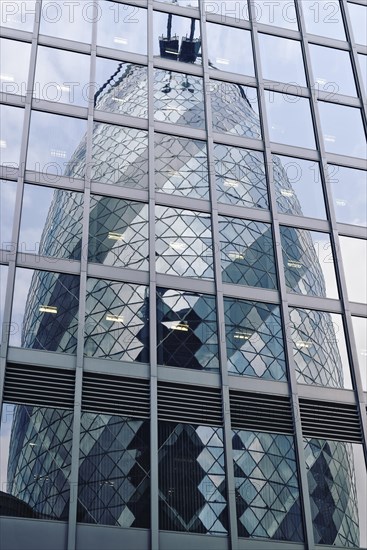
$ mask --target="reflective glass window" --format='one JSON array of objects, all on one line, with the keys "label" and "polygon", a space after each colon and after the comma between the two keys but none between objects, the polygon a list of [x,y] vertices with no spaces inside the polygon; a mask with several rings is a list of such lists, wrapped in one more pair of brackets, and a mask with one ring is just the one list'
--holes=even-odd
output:
[{"label": "reflective glass window", "polygon": [[205,128],[204,100],[203,87],[203,79],[196,76],[158,69],[154,69],[154,118],[158,121],[173,123],[179,125],[201,128]]},{"label": "reflective glass window", "polygon": [[275,433],[269,433],[240,430],[232,430],[232,440],[238,533],[240,537],[272,539],[299,542],[303,541],[303,524],[298,481],[296,455],[292,436]]},{"label": "reflective glass window", "polygon": [[337,222],[363,226],[367,226],[367,213],[366,209],[367,189],[367,172],[355,169],[332,165],[328,165],[328,177],[331,188]]},{"label": "reflective glass window", "polygon": [[27,3],[23,0],[2,0],[0,4],[0,22],[1,26],[19,29],[25,31],[32,32],[35,20],[36,4],[36,0],[27,0]]},{"label": "reflective glass window", "polygon": [[308,0],[303,0],[301,5],[306,27],[306,31],[311,34],[319,35],[340,40],[346,40],[342,14],[340,8],[339,0],[315,0],[311,2]]},{"label": "reflective glass window", "polygon": [[253,0],[254,8],[254,20],[260,23],[294,30],[298,30],[297,18],[294,4],[294,0],[289,0],[280,2],[273,0]]},{"label": "reflective glass window", "polygon": [[362,119],[360,110],[356,108],[330,103],[318,102],[324,143],[326,151],[332,153],[357,157],[366,158],[367,151],[366,144],[366,136],[363,127]]},{"label": "reflective glass window", "polygon": [[365,461],[363,455],[362,445],[342,441],[308,438],[304,440],[306,466],[311,505],[313,512],[313,529],[315,544],[342,547],[355,547],[364,548],[367,544],[366,529],[365,524],[367,495],[366,494],[367,481]]},{"label": "reflective glass window", "polygon": [[352,318],[353,328],[357,352],[359,366],[362,383],[362,387],[364,391],[367,391],[367,318],[353,316]]},{"label": "reflective glass window", "polygon": [[7,94],[16,94],[25,96],[27,92],[28,75],[29,67],[31,46],[30,44],[12,40],[0,39],[0,65],[1,69],[0,78],[0,92]]},{"label": "reflective glass window", "polygon": [[107,358],[130,362],[131,361],[149,363],[149,327],[148,323],[149,311],[148,287],[140,285],[89,278],[87,282],[86,312],[85,325],[85,344],[84,351],[86,356],[91,357]]},{"label": "reflective glass window", "polygon": [[147,10],[136,6],[109,1],[104,1],[99,3],[100,7],[97,25],[97,43],[98,45],[134,53],[147,54]]},{"label": "reflective glass window", "polygon": [[77,521],[83,523],[116,526],[127,528],[133,527],[150,528],[150,436],[149,421],[138,418],[129,418],[122,416],[81,411],[81,422]]},{"label": "reflective glass window", "polygon": [[313,310],[290,308],[290,325],[294,359],[296,367],[296,375],[298,383],[302,384],[319,385],[328,387],[352,389],[352,385],[342,317],[342,315]]},{"label": "reflective glass window", "polygon": [[73,410],[19,404],[3,403],[0,436],[2,444],[1,469],[2,505],[6,515],[25,518],[68,521],[70,492],[71,457],[73,418]]},{"label": "reflective glass window", "polygon": [[201,49],[200,22],[198,19],[178,16],[173,14],[154,11],[153,19],[154,27],[154,32],[153,51],[155,57],[188,63],[192,63],[201,64],[202,60]]},{"label": "reflective glass window", "polygon": [[72,354],[76,354],[79,301],[79,277],[74,275],[17,268],[16,273],[12,312],[12,321],[14,329],[10,336],[10,345],[18,347],[61,352]]},{"label": "reflective glass window", "polygon": [[361,71],[362,81],[361,85],[364,85],[364,87],[366,95],[367,95],[367,55],[359,54],[357,55],[360,66]]},{"label": "reflective glass window", "polygon": [[89,82],[89,74],[90,56],[42,46],[38,46],[34,90],[34,97],[39,99],[85,106],[88,104],[90,92],[88,84]]},{"label": "reflective glass window", "polygon": [[228,531],[227,504],[223,437],[223,429],[218,427],[166,422],[159,422],[158,429],[158,446],[159,512],[159,526],[161,530],[179,531],[218,535],[226,535]]},{"label": "reflective glass window", "polygon": [[216,307],[215,296],[158,288],[157,293],[157,359],[159,365],[209,371],[219,371]]},{"label": "reflective glass window", "polygon": [[91,43],[92,28],[93,22],[97,21],[99,16],[98,10],[95,2],[78,2],[67,0],[43,0],[41,12],[40,34],[81,42]]},{"label": "reflective glass window", "polygon": [[239,74],[254,75],[254,66],[252,46],[251,35],[250,31],[207,22],[206,26],[209,62],[209,67],[215,69]]},{"label": "reflective glass window", "polygon": [[221,246],[221,254],[222,278],[224,282],[272,289],[277,288],[277,284],[274,255],[272,232],[271,225],[266,223],[244,220],[238,218],[234,218],[219,216],[219,223]]},{"label": "reflective glass window", "polygon": [[123,187],[130,187],[144,189],[148,188],[148,133],[145,131],[137,130],[133,128],[95,122],[93,126],[92,145],[92,155],[93,161],[91,169],[91,179],[99,182],[116,185]]},{"label": "reflective glass window", "polygon": [[262,74],[265,79],[294,84],[300,86],[306,86],[306,82],[301,45],[301,43],[297,41],[259,33],[259,39],[262,70]]},{"label": "reflective glass window", "polygon": [[[309,100],[306,98],[278,93],[271,91],[265,91],[265,97],[266,105],[269,122],[269,131],[271,141],[283,144],[315,149],[315,140]],[[302,126],[302,132],[299,131]]]},{"label": "reflective glass window", "polygon": [[11,244],[14,212],[17,186],[16,182],[0,180],[0,248],[7,249],[12,246]]},{"label": "reflective glass window", "polygon": [[213,255],[212,246],[211,215],[207,214],[156,205],[156,270],[160,273],[182,276],[209,279],[213,279]]},{"label": "reflective glass window", "polygon": [[175,4],[179,6],[186,7],[194,8],[198,8],[198,0],[158,0],[156,1],[167,3]]},{"label": "reflective glass window", "polygon": [[329,234],[289,227],[281,226],[281,241],[283,253],[283,258],[287,287],[290,292],[294,292],[300,294],[332,298],[338,298],[338,292],[336,280],[332,248]]},{"label": "reflective glass window", "polygon": [[348,296],[349,300],[353,302],[358,302],[367,303],[367,240],[341,236],[339,237],[344,270],[346,281]]},{"label": "reflective glass window", "polygon": [[96,91],[94,97],[94,103],[95,109],[109,112],[138,117],[147,118],[148,103],[147,88],[147,68],[143,66],[122,62],[115,61],[98,57],[96,64]]},{"label": "reflective glass window", "polygon": [[340,94],[356,96],[356,90],[354,77],[349,52],[312,44],[309,45],[314,79],[314,83],[312,83],[316,90],[324,91],[328,93],[332,96],[335,94]]},{"label": "reflective glass window", "polygon": [[136,269],[148,269],[148,205],[143,203],[104,196],[92,195],[90,204],[89,227],[89,240],[88,255],[89,261],[106,265],[124,267]]},{"label": "reflective glass window", "polygon": [[203,7],[208,15],[217,15],[221,17],[221,21],[225,24],[231,24],[231,20],[237,22],[245,20],[249,20],[249,11],[247,3],[247,0],[243,0],[239,2],[238,0],[204,0]]},{"label": "reflective glass window", "polygon": [[25,184],[23,195],[20,232],[18,246],[19,251],[55,257],[80,260],[81,252],[82,224],[83,212],[83,194],[75,192],[47,187]]},{"label": "reflective glass window", "polygon": [[271,380],[286,380],[286,368],[282,328],[279,306],[269,304],[226,298],[224,300],[227,358],[227,365],[229,374],[236,375],[242,375]]},{"label": "reflective glass window", "polygon": [[322,219],[326,219],[325,204],[319,166],[318,162],[278,155],[273,155],[273,179],[276,191],[278,212],[282,213]]},{"label": "reflective glass window", "polygon": [[4,105],[0,105],[0,164],[14,168],[18,168],[19,164],[21,143],[23,126],[24,110],[20,108]]},{"label": "reflective glass window", "polygon": [[85,173],[86,135],[87,125],[86,120],[79,119],[42,112],[32,111],[30,129],[27,159],[27,169],[53,174],[59,176],[68,176],[71,178],[83,178]]},{"label": "reflective glass window", "polygon": [[261,129],[259,117],[258,106],[257,92],[256,88],[248,87],[238,84],[234,84],[221,81],[211,80],[209,90],[211,99],[213,126],[214,131],[222,133],[227,133],[257,139],[261,138]]},{"label": "reflective glass window", "polygon": [[268,209],[268,199],[265,169],[263,153],[251,150],[219,144],[214,144],[215,169],[218,201],[222,203],[240,205],[248,207],[264,208]]},{"label": "reflective glass window", "polygon": [[157,192],[165,193],[195,198],[209,199],[209,193],[207,147],[206,142],[192,139],[183,138],[167,135],[155,134],[155,184]]},{"label": "reflective glass window", "polygon": [[347,3],[347,4],[350,17],[352,25],[353,36],[356,43],[361,44],[367,46],[367,10],[366,6],[360,4],[360,5],[350,2]]},{"label": "reflective glass window", "polygon": [[[2,265],[0,265],[0,283],[1,281],[0,288],[0,334],[2,338],[3,330],[3,321],[5,302],[7,284],[8,266]],[[1,339],[0,341],[0,346],[1,344]]]}]

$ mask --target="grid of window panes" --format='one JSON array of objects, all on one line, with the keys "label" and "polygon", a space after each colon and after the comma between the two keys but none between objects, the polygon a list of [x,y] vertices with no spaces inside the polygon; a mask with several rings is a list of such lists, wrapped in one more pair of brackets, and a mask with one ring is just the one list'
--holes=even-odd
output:
[{"label": "grid of window panes", "polygon": [[[221,1],[217,0],[96,0],[85,2],[3,0],[1,4],[0,91],[1,302],[2,356],[11,363],[13,357],[50,368],[64,364],[115,374],[184,381],[205,386],[224,385],[249,391],[325,399],[365,404],[367,387],[367,324],[366,111],[367,7],[362,0]],[[288,435],[234,429],[224,438],[223,427],[159,421],[156,471],[151,471],[149,455],[150,431],[158,419],[132,418],[82,411],[77,510],[69,521],[151,529],[149,498],[155,495],[160,529],[232,537],[262,539],[265,548],[277,539],[302,544],[311,535],[316,545],[367,546],[360,489],[366,474],[359,446],[346,442],[305,438],[302,450],[298,439]],[[23,517],[64,520],[68,517],[73,415],[71,411],[4,403],[29,449],[14,450],[8,424],[1,427],[9,449],[7,492],[17,499]],[[50,446],[45,422],[53,426],[54,443]],[[101,442],[108,444],[111,465],[107,465]],[[39,490],[39,481],[47,478],[54,486]],[[301,473],[307,471],[308,486],[300,485]],[[158,490],[149,484],[158,475]]]}]

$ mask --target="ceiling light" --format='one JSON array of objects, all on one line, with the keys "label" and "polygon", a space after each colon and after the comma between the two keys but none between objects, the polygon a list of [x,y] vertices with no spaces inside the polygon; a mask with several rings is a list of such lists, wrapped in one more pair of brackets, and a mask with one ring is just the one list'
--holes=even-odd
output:
[{"label": "ceiling light", "polygon": [[33,447],[36,446],[36,443],[29,443],[29,446]]},{"label": "ceiling light", "polygon": [[286,197],[292,197],[294,194],[294,192],[290,189],[281,189],[281,194]]},{"label": "ceiling light", "polygon": [[361,354],[362,356],[367,357],[367,349],[363,349],[361,352]]},{"label": "ceiling light", "polygon": [[124,240],[124,233],[110,232],[108,234],[108,239],[113,240],[119,241],[120,240]]},{"label": "ceiling light", "polygon": [[252,337],[253,333],[251,331],[243,330],[239,330],[234,333],[234,337],[235,339],[248,340]]},{"label": "ceiling light", "polygon": [[0,80],[8,82],[14,82],[14,77],[11,75],[4,74],[0,74]]},{"label": "ceiling light", "polygon": [[324,139],[326,142],[330,142],[334,143],[336,140],[335,136],[331,135],[328,135],[324,134]]},{"label": "ceiling light", "polygon": [[57,87],[60,91],[65,92],[70,92],[70,86],[64,85],[59,85],[58,83]]},{"label": "ceiling light", "polygon": [[111,322],[122,323],[124,322],[123,316],[108,314],[106,316],[106,320]]},{"label": "ceiling light", "polygon": [[296,342],[296,347],[299,349],[308,349],[312,347],[312,343],[313,342],[300,340]]},{"label": "ceiling light", "polygon": [[126,38],[118,37],[114,37],[114,43],[120,44],[122,45],[126,45],[128,44],[128,40]]},{"label": "ceiling light", "polygon": [[235,251],[231,251],[229,252],[228,253],[228,257],[232,259],[233,260],[243,260],[245,259],[245,255],[244,253],[240,253]]},{"label": "ceiling light", "polygon": [[175,250],[178,251],[184,251],[187,247],[188,246],[184,243],[178,241],[174,241],[170,243],[169,242],[169,246]]},{"label": "ceiling light", "polygon": [[347,201],[343,199],[336,199],[336,205],[339,206],[345,206],[347,205]]},{"label": "ceiling light", "polygon": [[0,148],[4,148],[3,149],[7,148],[7,142],[4,140],[0,140]]},{"label": "ceiling light", "polygon": [[294,261],[288,261],[287,263],[288,267],[297,269],[301,269],[302,268],[302,264],[300,262]]},{"label": "ceiling light", "polygon": [[224,186],[226,187],[237,188],[239,184],[239,182],[233,179],[228,179],[228,178],[224,180]]},{"label": "ceiling light", "polygon": [[43,305],[39,307],[39,311],[42,312],[46,313],[57,314],[58,310],[57,307],[53,306]]},{"label": "ceiling light", "polygon": [[50,152],[51,156],[59,158],[66,158],[66,151],[62,150],[52,149],[51,150]]},{"label": "ceiling light", "polygon": [[188,332],[189,330],[189,326],[187,321],[183,321],[172,325],[170,329],[184,332]]},{"label": "ceiling light", "polygon": [[224,58],[216,58],[216,63],[225,65],[229,65],[229,60]]}]

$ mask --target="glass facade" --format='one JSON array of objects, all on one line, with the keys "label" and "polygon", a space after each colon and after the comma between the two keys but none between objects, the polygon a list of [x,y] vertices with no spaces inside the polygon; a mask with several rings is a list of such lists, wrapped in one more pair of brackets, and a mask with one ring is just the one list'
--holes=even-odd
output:
[{"label": "glass facade", "polygon": [[2,0],[1,4],[0,191],[1,228],[0,249],[1,388],[4,386],[0,436],[0,512],[11,533],[12,518],[23,517],[19,530],[36,521],[42,550],[42,526],[68,525],[67,550],[98,549],[99,537],[117,537],[118,545],[155,550],[173,548],[244,549],[249,542],[261,550],[289,544],[296,550],[313,550],[317,547],[366,548],[366,330],[366,200],[365,21],[367,9],[361,0],[291,0],[286,2],[193,0],[94,0],[90,2]]}]

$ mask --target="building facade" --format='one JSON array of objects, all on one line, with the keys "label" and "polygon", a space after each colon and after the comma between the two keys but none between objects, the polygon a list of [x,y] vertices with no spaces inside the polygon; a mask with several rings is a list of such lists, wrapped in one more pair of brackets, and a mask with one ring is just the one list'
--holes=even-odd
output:
[{"label": "building facade", "polygon": [[[1,197],[5,223],[2,237],[3,329],[1,352],[3,376],[1,523],[5,548],[163,548],[367,548],[366,518],[366,278],[365,65],[367,49],[362,28],[367,9],[361,2],[235,2],[155,1],[45,2],[4,2],[2,9],[2,164]],[[10,60],[16,56],[23,60],[16,70]]]}]

